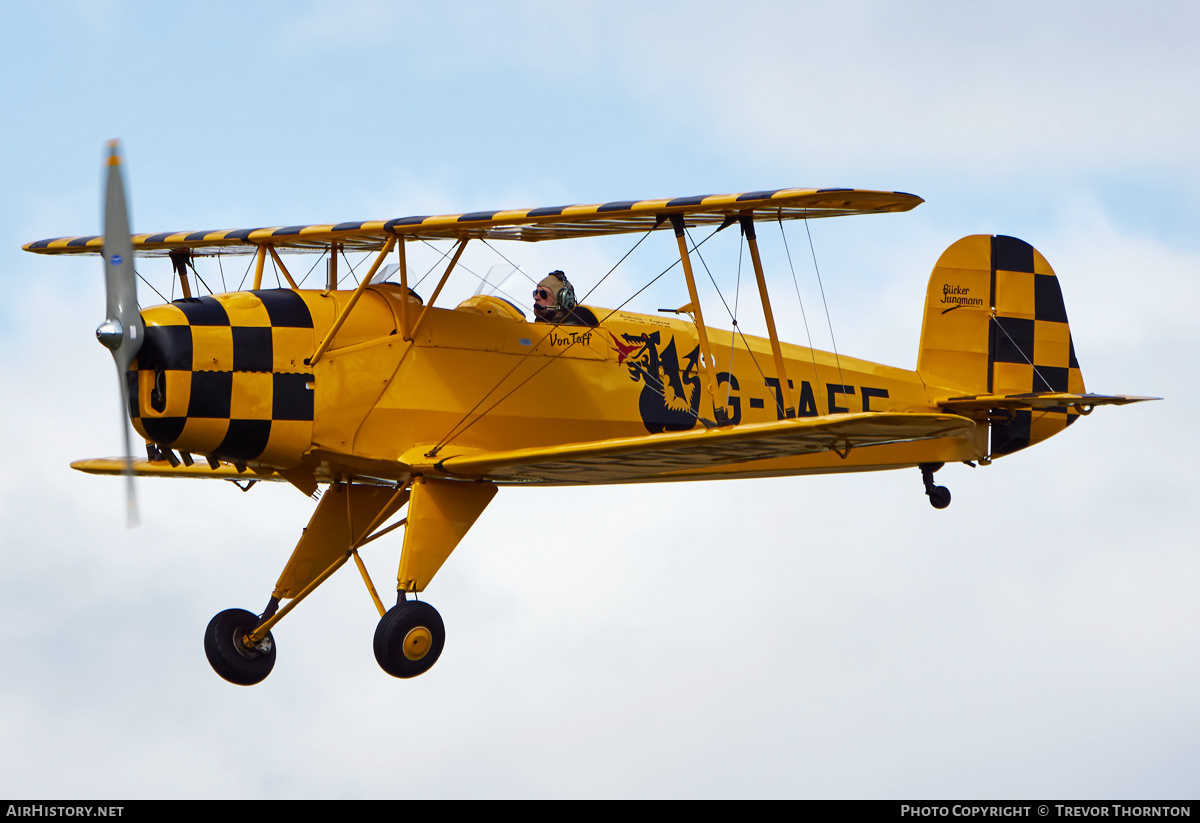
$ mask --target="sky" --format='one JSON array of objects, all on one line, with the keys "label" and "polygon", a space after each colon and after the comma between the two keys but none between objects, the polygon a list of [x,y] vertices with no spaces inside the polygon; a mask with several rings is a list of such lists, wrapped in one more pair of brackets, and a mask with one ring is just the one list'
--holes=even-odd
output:
[{"label": "sky", "polygon": [[[0,236],[2,418],[9,468],[0,479],[0,795],[31,798],[517,797],[1194,798],[1200,795],[1200,680],[1195,438],[1200,199],[1199,11],[1183,2],[777,2],[328,2],[179,4],[50,0],[0,9],[9,42],[0,57],[3,157]],[[261,610],[314,504],[288,485],[139,481],[140,528],[125,530],[122,482],[71,472],[70,460],[119,453],[121,440],[112,360],[92,336],[105,310],[100,262],[25,254],[20,245],[44,237],[98,233],[103,141],[122,138],[134,231],[288,225],[802,186],[838,186],[915,192],[927,201],[909,214],[817,221],[787,230],[815,344],[829,337],[810,260],[817,259],[839,351],[914,369],[926,279],[941,250],[968,233],[1014,234],[1038,247],[1058,273],[1088,390],[1165,397],[1165,401],[1098,410],[1063,435],[986,467],[949,466],[937,476],[955,495],[945,512],[928,506],[917,471],[649,486],[502,490],[424,594],[447,624],[446,652],[427,675],[403,682],[381,673],[370,650],[378,613],[348,566],[278,625],[275,672],[253,689],[225,684],[206,664],[201,639],[210,616],[229,607]],[[628,246],[562,242],[518,250],[523,267],[566,270],[577,287],[596,283]],[[617,271],[589,302],[614,306],[671,261],[667,238]],[[805,340],[786,255],[764,248],[784,339]],[[399,541],[383,539],[363,555],[383,588],[398,562]],[[737,257],[714,244],[709,264],[727,296]],[[629,307],[652,312],[685,288],[666,280]],[[498,261],[463,257],[477,271]]]}]

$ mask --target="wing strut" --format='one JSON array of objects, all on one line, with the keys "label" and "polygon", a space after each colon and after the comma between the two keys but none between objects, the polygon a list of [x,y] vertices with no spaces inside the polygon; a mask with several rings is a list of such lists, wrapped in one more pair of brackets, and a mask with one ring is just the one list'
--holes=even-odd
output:
[{"label": "wing strut", "polygon": [[259,245],[256,255],[255,268],[255,275],[253,283],[253,290],[257,291],[262,288],[262,279],[265,267],[266,251],[266,244]]},{"label": "wing strut", "polygon": [[267,248],[273,260],[278,267],[293,290],[297,290],[299,288],[287,269],[273,245],[267,245]]},{"label": "wing strut", "polygon": [[[456,249],[446,270],[412,328],[403,339],[410,341],[414,339],[417,331],[421,326],[429,311],[433,306],[442,289],[456,265],[464,250],[469,238],[463,237],[458,243]],[[402,288],[407,288],[406,275],[402,280]]]},{"label": "wing strut", "polygon": [[412,339],[409,330],[408,296],[411,294],[408,282],[406,255],[406,242],[402,239],[397,245],[400,279],[403,298],[400,302],[400,315],[399,319],[401,339],[408,341]]},{"label": "wing strut", "polygon": [[180,282],[184,298],[189,300],[192,296],[186,269],[189,261],[190,253],[187,249],[171,250],[169,256],[174,270],[178,277]]},{"label": "wing strut", "polygon": [[385,242],[364,278],[352,295],[346,306],[342,309],[328,333],[318,346],[313,356],[306,361],[307,365],[315,365],[329,347],[333,339],[344,323],[346,319],[378,270],[382,262],[390,252],[398,239],[395,235],[391,235]]},{"label": "wing strut", "polygon": [[755,272],[773,355],[783,401],[782,412],[785,418],[795,417],[796,412],[791,400],[789,382],[786,377],[784,361],[771,307],[766,281],[757,243],[752,211],[747,211],[740,214],[741,226],[747,242]]},{"label": "wing strut", "polygon": [[725,407],[717,401],[716,385],[713,376],[713,366],[715,362],[711,353],[707,332],[702,313],[686,243],[684,215],[672,213],[669,217],[678,243],[681,261],[689,293],[690,303],[701,346],[704,372],[717,424],[724,425],[729,422]]},{"label": "wing strut", "polygon": [[[322,497],[278,581],[266,611],[256,627],[248,636],[250,645],[259,642],[289,612],[353,557],[381,617],[385,610],[358,554],[358,549],[385,533],[403,524],[405,520],[384,529],[378,527],[409,501],[410,491],[407,485],[391,488],[342,482],[334,484]],[[281,609],[278,604],[282,600],[289,600]],[[365,528],[360,527],[364,521],[370,524]]]}]

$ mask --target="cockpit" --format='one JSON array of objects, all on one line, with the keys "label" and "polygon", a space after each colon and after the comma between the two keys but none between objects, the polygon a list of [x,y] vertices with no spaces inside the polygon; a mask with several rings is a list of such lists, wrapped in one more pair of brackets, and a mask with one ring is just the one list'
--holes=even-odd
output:
[{"label": "cockpit", "polygon": [[[509,264],[493,265],[482,278],[474,294],[459,304],[456,310],[506,317],[510,319],[531,322],[528,315],[520,306],[529,300],[519,296],[528,293],[530,284],[536,287],[538,283],[526,273]],[[592,327],[600,324],[593,311],[583,306],[574,305],[570,310],[563,312],[559,325],[580,325]],[[548,322],[539,317],[535,317],[533,322]]]}]

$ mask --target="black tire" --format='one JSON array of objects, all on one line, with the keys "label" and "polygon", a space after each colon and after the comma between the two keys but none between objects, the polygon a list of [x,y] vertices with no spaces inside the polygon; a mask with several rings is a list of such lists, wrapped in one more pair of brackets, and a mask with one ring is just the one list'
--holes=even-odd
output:
[{"label": "black tire", "polygon": [[929,499],[932,506],[937,509],[945,509],[951,504],[951,494],[948,488],[943,486],[934,486],[929,493]]},{"label": "black tire", "polygon": [[206,656],[214,671],[226,681],[239,685],[254,685],[265,679],[273,669],[276,657],[276,649],[273,637],[269,632],[264,639],[267,650],[247,648],[242,642],[242,637],[252,631],[261,620],[257,615],[242,609],[228,609],[213,617],[205,632],[204,645]]},{"label": "black tire", "polygon": [[397,678],[412,678],[429,670],[437,661],[444,647],[445,631],[443,622],[437,611],[429,604],[419,601],[406,601],[390,609],[380,621],[375,632],[374,649],[377,661],[384,671]]}]

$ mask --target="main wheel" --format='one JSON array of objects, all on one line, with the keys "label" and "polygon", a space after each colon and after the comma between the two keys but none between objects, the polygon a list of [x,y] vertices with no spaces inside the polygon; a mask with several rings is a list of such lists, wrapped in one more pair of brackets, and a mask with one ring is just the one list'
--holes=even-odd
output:
[{"label": "main wheel", "polygon": [[950,505],[951,499],[951,494],[948,488],[944,486],[934,486],[929,492],[929,500],[932,506],[937,509],[945,509]]},{"label": "main wheel", "polygon": [[239,685],[254,685],[265,679],[273,669],[276,657],[276,649],[273,637],[269,632],[255,647],[247,647],[241,639],[258,625],[260,618],[252,613],[241,609],[229,609],[214,616],[205,631],[204,646],[208,661],[217,674],[229,682]]},{"label": "main wheel", "polygon": [[443,622],[437,611],[429,604],[419,601],[406,601],[390,609],[379,622],[374,636],[374,650],[377,661],[386,673],[399,678],[409,678],[417,676],[429,670],[439,658],[445,644],[445,631]]}]

